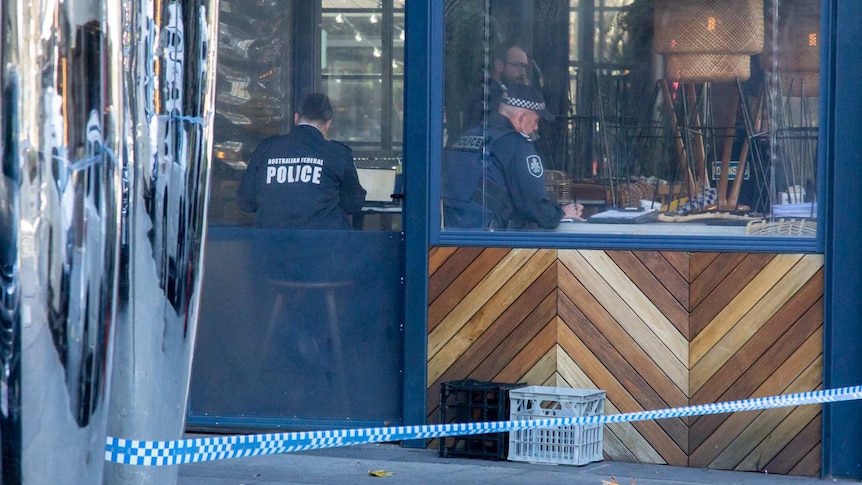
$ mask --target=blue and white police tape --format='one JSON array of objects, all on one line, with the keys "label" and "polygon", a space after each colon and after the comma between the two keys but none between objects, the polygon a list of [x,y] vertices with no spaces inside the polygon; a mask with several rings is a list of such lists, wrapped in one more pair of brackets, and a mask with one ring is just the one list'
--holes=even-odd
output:
[{"label": "blue and white police tape", "polygon": [[842,388],[683,407],[670,409],[597,416],[536,419],[524,421],[481,422],[318,431],[226,436],[168,441],[148,441],[130,440],[107,437],[105,461],[123,464],[147,466],[164,466],[242,457],[285,453],[362,444],[503,432],[532,428],[543,428],[628,422],[737,412],[862,399],[862,385]]}]

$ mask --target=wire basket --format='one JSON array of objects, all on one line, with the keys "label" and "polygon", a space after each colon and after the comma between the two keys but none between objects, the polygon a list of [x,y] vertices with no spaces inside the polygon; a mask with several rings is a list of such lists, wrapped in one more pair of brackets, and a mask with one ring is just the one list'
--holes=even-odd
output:
[{"label": "wire basket", "polygon": [[746,235],[759,236],[816,236],[817,230],[817,223],[815,220],[800,218],[793,218],[783,219],[773,220],[762,220],[749,222],[746,227]]},{"label": "wire basket", "polygon": [[[645,180],[638,180],[634,181],[620,181],[607,189],[606,196],[606,203],[622,208],[633,207],[641,207],[641,201],[647,200],[651,201],[655,199],[655,185]],[[656,207],[662,205],[657,202]]]},{"label": "wire basket", "polygon": [[755,54],[761,52],[763,48],[764,31],[763,0],[656,0],[654,15],[654,44],[656,52],[663,54],[698,53],[725,54]]}]

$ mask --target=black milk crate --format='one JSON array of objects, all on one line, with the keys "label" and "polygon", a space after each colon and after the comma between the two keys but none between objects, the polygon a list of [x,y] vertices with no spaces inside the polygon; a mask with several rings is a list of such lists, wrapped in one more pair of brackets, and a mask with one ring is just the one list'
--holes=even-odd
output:
[{"label": "black milk crate", "polygon": [[[494,382],[486,382],[470,379],[440,383],[439,424],[505,421],[509,420],[509,390],[526,385]],[[507,460],[509,436],[506,432],[444,437],[439,439],[439,457],[457,457],[499,460]]]}]

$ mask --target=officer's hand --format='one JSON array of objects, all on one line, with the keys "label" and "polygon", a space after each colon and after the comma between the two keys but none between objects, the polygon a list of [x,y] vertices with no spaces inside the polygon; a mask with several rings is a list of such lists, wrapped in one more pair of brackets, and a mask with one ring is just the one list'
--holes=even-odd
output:
[{"label": "officer's hand", "polygon": [[575,220],[584,221],[583,216],[582,218],[583,205],[573,203],[562,206],[562,210],[564,211],[563,219],[571,219]]}]

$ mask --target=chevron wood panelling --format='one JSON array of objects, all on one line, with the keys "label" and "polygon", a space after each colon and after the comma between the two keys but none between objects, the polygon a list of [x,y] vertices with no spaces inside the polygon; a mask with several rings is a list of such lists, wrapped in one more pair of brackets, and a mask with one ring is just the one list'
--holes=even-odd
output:
[{"label": "chevron wood panelling", "polygon": [[[822,384],[823,257],[812,255],[434,247],[429,254],[429,279],[427,405],[429,423],[437,422],[440,383],[460,379],[602,389],[607,393],[605,412],[609,414],[658,409],[819,389]],[[603,448],[606,459],[815,476],[820,470],[820,406],[807,406],[754,412],[606,425]]]}]

